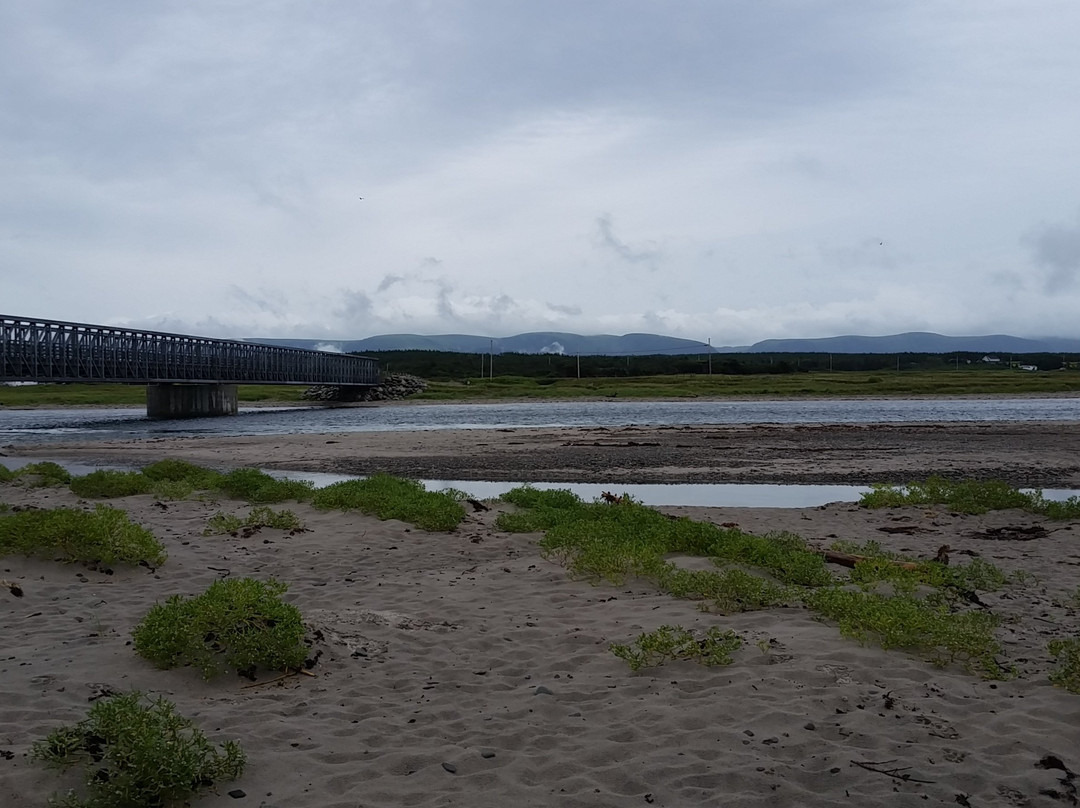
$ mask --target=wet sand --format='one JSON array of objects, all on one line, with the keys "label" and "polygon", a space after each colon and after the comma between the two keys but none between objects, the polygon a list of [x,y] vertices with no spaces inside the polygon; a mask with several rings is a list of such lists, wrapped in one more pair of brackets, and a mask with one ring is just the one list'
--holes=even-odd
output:
[{"label": "wet sand", "polygon": [[1,450],[11,455],[76,459],[92,462],[146,464],[167,456],[224,468],[242,466],[358,474],[382,471],[400,476],[434,479],[619,483],[900,483],[934,474],[957,479],[999,479],[1018,486],[1080,488],[1080,423],[1002,422],[880,425],[769,425],[443,430],[245,437],[163,438],[119,442],[95,441],[42,445],[10,445]]}]

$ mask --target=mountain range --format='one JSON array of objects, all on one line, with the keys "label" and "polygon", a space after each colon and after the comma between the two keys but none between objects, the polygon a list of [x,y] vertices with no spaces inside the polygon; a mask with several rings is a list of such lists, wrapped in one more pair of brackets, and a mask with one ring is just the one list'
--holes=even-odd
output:
[{"label": "mountain range", "polygon": [[809,339],[771,339],[744,346],[712,346],[704,342],[653,334],[640,333],[621,335],[585,335],[557,332],[533,332],[498,338],[460,334],[438,335],[388,334],[356,340],[330,340],[251,338],[245,341],[262,344],[351,353],[368,353],[399,350],[423,350],[462,353],[496,353],[562,354],[587,356],[678,355],[701,353],[843,353],[867,354],[977,352],[1026,354],[1043,353],[1080,353],[1080,338],[1022,338],[1008,335],[950,336],[927,332],[913,332],[884,336],[850,335]]}]

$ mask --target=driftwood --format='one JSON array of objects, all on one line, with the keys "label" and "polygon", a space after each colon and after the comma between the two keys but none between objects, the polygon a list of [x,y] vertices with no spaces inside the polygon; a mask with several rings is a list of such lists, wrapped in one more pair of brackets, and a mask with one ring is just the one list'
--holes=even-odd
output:
[{"label": "driftwood", "polygon": [[5,580],[0,580],[0,586],[6,588],[16,597],[23,597],[23,591],[20,585],[14,582]]},{"label": "driftwood", "polygon": [[[821,553],[827,562],[835,563],[850,568],[854,568],[858,562],[876,560],[868,556],[845,553],[831,550],[820,550]],[[907,570],[917,570],[921,562],[902,561],[898,560],[878,559]],[[948,554],[952,548],[948,545],[942,545],[933,560],[947,566],[950,560]]]}]

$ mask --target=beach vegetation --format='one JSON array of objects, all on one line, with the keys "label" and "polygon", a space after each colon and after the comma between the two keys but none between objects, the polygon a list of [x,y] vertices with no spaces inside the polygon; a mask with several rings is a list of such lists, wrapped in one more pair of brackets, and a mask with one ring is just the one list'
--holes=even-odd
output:
[{"label": "beach vegetation", "polygon": [[1050,681],[1056,685],[1062,687],[1072,693],[1080,694],[1080,636],[1053,640],[1048,644],[1048,649],[1051,656],[1056,661],[1057,665],[1049,674]]},{"label": "beach vegetation", "polygon": [[293,511],[285,510],[275,511],[267,506],[252,508],[245,518],[219,511],[210,518],[207,527],[203,532],[204,535],[234,534],[245,528],[251,528],[256,529],[264,527],[283,530],[295,530],[302,529],[303,524]]},{"label": "beach vegetation", "polygon": [[2,464],[0,464],[0,483],[4,483],[9,482],[15,479],[15,473]]},{"label": "beach vegetation", "polygon": [[912,506],[944,505],[955,511],[967,514],[982,514],[992,510],[1018,509],[1060,520],[1080,518],[1080,497],[1071,497],[1063,501],[1046,500],[1040,491],[1026,492],[1000,481],[953,481],[934,476],[922,481],[910,482],[901,486],[873,484],[870,491],[861,496],[859,503],[862,507],[876,508]]},{"label": "beach vegetation", "polygon": [[311,481],[278,479],[256,468],[239,468],[220,475],[214,483],[213,488],[220,491],[231,498],[242,500],[252,503],[271,504],[290,500],[305,501],[310,500],[315,489]]},{"label": "beach vegetation", "polygon": [[90,498],[115,498],[147,493],[152,488],[152,481],[141,473],[136,471],[97,470],[89,474],[72,478],[70,482],[70,489],[79,496]]},{"label": "beach vegetation", "polygon": [[188,482],[181,480],[159,480],[150,482],[150,493],[155,499],[165,501],[179,501],[191,498],[195,493],[195,488]]},{"label": "beach vegetation", "polygon": [[717,626],[710,627],[701,637],[680,626],[664,625],[653,631],[641,634],[632,644],[612,644],[608,647],[614,655],[627,662],[631,670],[637,671],[644,667],[658,666],[670,660],[688,660],[711,666],[732,664],[732,654],[742,646],[742,640],[733,630],[723,631]]},{"label": "beach vegetation", "polygon": [[145,477],[154,482],[183,482],[198,490],[214,489],[221,475],[219,472],[196,465],[186,461],[174,459],[167,459],[153,463],[142,468],[141,472]]},{"label": "beach vegetation", "polygon": [[124,511],[105,505],[98,505],[91,511],[63,507],[51,509],[26,509],[0,517],[0,555],[17,553],[29,556],[58,557],[65,561],[113,564],[120,563],[159,566],[167,559],[164,547],[146,528],[132,522]]},{"label": "beach vegetation", "polygon": [[25,465],[13,472],[18,481],[23,482],[30,487],[57,487],[69,484],[72,478],[71,474],[57,463],[50,461],[45,461]]},{"label": "beach vegetation", "polygon": [[447,532],[452,530],[465,518],[465,511],[454,496],[441,492],[428,492],[419,481],[399,478],[384,474],[376,474],[364,479],[343,481],[316,490],[310,503],[315,507],[326,510],[358,510],[384,520],[395,519],[412,524],[422,529],[434,532]]},{"label": "beach vegetation", "polygon": [[998,591],[1012,580],[1018,580],[1019,576],[1012,578],[995,565],[975,556],[966,564],[944,564],[932,559],[916,559],[886,550],[878,543],[871,540],[862,544],[844,541],[833,542],[831,549],[861,557],[852,570],[848,580],[866,589],[881,581],[890,581],[898,592],[913,594],[919,586],[929,586],[954,594]]},{"label": "beach vegetation", "polygon": [[133,632],[135,652],[158,667],[168,669],[181,666],[196,666],[207,680],[228,667],[251,677],[257,668],[285,671],[300,668],[307,654],[302,618],[298,608],[280,599],[288,585],[272,579],[265,581],[248,578],[229,578],[214,582],[203,594],[189,598],[175,595],[151,608]]},{"label": "beach vegetation", "polygon": [[656,510],[624,498],[616,503],[585,503],[567,491],[541,491],[522,486],[503,495],[502,499],[526,510],[500,515],[496,526],[511,532],[545,532],[539,544],[544,554],[561,560],[573,574],[590,579],[621,583],[628,575],[646,576],[671,581],[685,580],[666,564],[666,556],[676,554],[708,557],[723,563],[742,564],[764,569],[784,585],[821,586],[834,582],[833,576],[827,571],[821,554],[811,551],[800,538],[786,533],[762,537],[685,518],[671,518]]},{"label": "beach vegetation", "polygon": [[814,612],[838,624],[843,635],[863,643],[874,643],[885,649],[897,648],[921,655],[940,667],[957,661],[969,672],[991,679],[1011,678],[1012,672],[997,661],[1002,649],[993,632],[1001,622],[999,617],[987,611],[952,612],[946,604],[904,595],[887,596],[839,587],[826,587],[804,592],[803,601]]},{"label": "beach vegetation", "polygon": [[137,691],[105,698],[94,703],[84,719],[73,725],[61,726],[33,744],[31,755],[48,766],[65,770],[78,765],[83,768],[83,794],[73,791],[53,797],[51,804],[63,808],[142,808],[186,804],[189,799],[219,782],[238,778],[245,767],[245,755],[237,742],[228,740],[216,748],[191,720],[177,713],[173,704],[163,698],[150,699]]}]

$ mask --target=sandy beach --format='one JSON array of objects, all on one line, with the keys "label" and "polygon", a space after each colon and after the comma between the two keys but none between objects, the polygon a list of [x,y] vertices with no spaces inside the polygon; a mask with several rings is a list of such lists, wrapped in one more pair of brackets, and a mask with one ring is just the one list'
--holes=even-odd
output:
[{"label": "sandy beach", "polygon": [[147,464],[167,456],[221,468],[245,466],[354,474],[381,472],[422,479],[623,483],[900,483],[934,474],[960,479],[999,479],[1018,486],[1080,488],[1080,422],[984,422],[980,423],[795,425],[651,426],[356,432],[239,437],[156,438],[141,440],[68,442],[47,444],[25,443],[0,447],[0,453],[29,457],[78,459],[90,462]]},{"label": "sandy beach", "polygon": [[[0,559],[0,576],[20,583],[24,597],[0,596],[0,806],[41,805],[64,781],[28,757],[30,744],[58,725],[79,720],[100,693],[137,689],[168,697],[215,741],[239,739],[250,761],[244,775],[194,804],[268,808],[422,806],[1029,806],[1078,804],[1073,775],[1045,763],[1053,758],[1079,773],[1080,698],[1050,684],[1047,638],[1080,634],[1080,611],[1070,599],[1080,581],[1080,527],[1012,510],[965,517],[941,508],[862,509],[846,502],[808,509],[670,508],[661,510],[761,534],[788,530],[823,548],[836,539],[875,541],[913,556],[928,557],[947,542],[958,564],[976,556],[1032,578],[981,599],[1006,621],[997,632],[1017,679],[995,683],[903,653],[861,646],[800,607],[727,616],[708,613],[635,580],[618,587],[573,580],[560,565],[540,555],[534,534],[507,534],[493,525],[504,505],[472,514],[453,533],[431,534],[400,522],[288,504],[309,530],[297,535],[266,529],[247,537],[201,535],[216,511],[245,515],[250,506],[230,501],[159,502],[139,495],[112,501],[165,542],[170,558],[162,567],[103,570],[11,556]],[[520,459],[529,473],[608,479],[600,466],[690,480],[698,467],[766,475],[741,479],[837,479],[949,469],[976,476],[1010,468],[1013,480],[1045,479],[1044,485],[1076,484],[1077,425],[976,428],[943,428],[753,428],[753,445],[765,458],[734,466],[740,429],[607,430],[325,435],[85,447],[86,457],[142,462],[180,456],[224,467],[244,465],[447,474],[465,479],[469,461],[489,475]],[[129,633],[150,606],[174,594],[195,595],[222,576],[275,577],[291,585],[286,597],[304,613],[318,658],[313,677],[260,675],[258,685],[229,674],[207,682],[193,669],[159,671],[133,653]],[[733,629],[745,640],[732,665],[714,668],[680,661],[634,673],[607,649],[665,624]],[[0,501],[12,505],[87,505],[68,491],[2,485]],[[618,463],[648,448],[663,465]],[[540,460],[569,452],[569,463],[540,467]],[[842,441],[835,451],[811,449],[827,439]]]}]

